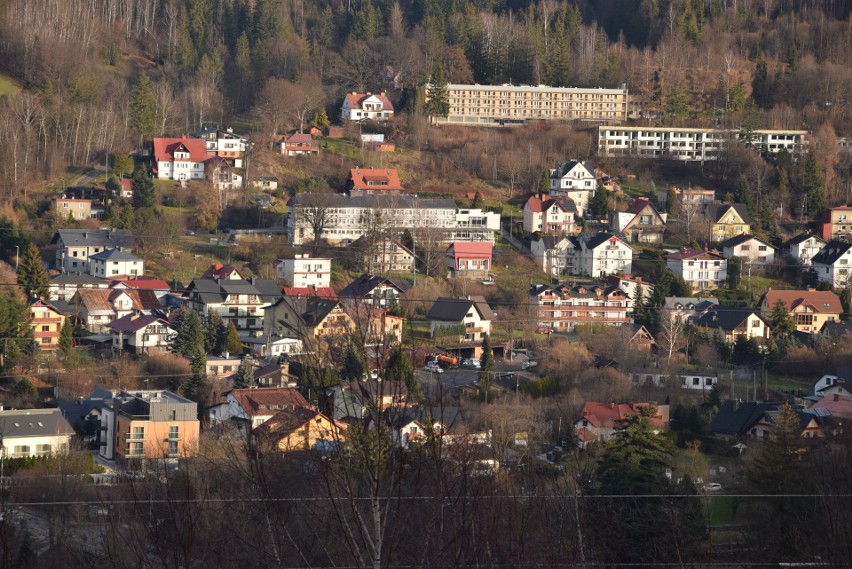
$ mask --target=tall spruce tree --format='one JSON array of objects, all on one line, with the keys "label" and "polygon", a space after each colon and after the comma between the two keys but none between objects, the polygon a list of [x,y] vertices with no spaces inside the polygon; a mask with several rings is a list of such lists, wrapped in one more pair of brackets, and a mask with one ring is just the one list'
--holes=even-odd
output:
[{"label": "tall spruce tree", "polygon": [[224,349],[225,341],[227,336],[228,330],[219,312],[211,311],[207,316],[204,323],[205,341],[205,353],[219,355]]},{"label": "tall spruce tree", "polygon": [[430,85],[428,95],[429,98],[425,106],[426,115],[435,118],[447,118],[450,108],[447,87],[447,82],[445,78],[442,65],[437,65],[430,79]]},{"label": "tall spruce tree", "polygon": [[17,282],[21,287],[28,298],[33,299],[40,299],[47,298],[48,292],[49,279],[46,268],[41,255],[41,250],[33,243],[29,243],[25,249],[20,261],[17,274]]},{"label": "tall spruce tree", "polygon": [[483,337],[482,344],[482,355],[480,359],[480,382],[487,393],[494,381],[494,369],[495,365],[493,351],[489,334],[485,333]]},{"label": "tall spruce tree", "polygon": [[58,343],[58,347],[63,357],[66,361],[74,356],[74,349],[73,330],[70,318],[65,318],[65,319],[61,328],[60,335]]},{"label": "tall spruce tree", "polygon": [[146,73],[141,73],[139,78],[131,94],[129,113],[131,125],[139,134],[140,138],[140,146],[146,141],[152,140],[156,128],[157,118],[157,102],[150,79]]},{"label": "tall spruce tree", "polygon": [[147,173],[142,166],[137,166],[132,175],[132,190],[133,194],[131,202],[134,209],[151,208],[156,204],[156,188],[151,178]]},{"label": "tall spruce tree", "polygon": [[200,352],[203,356],[205,352],[205,336],[200,318],[197,313],[186,307],[182,307],[178,311],[173,320],[176,335],[172,343],[172,351],[183,356],[191,359],[193,355]]},{"label": "tall spruce tree", "polygon": [[234,389],[247,389],[255,386],[255,382],[253,366],[245,360],[243,360],[234,378]]},{"label": "tall spruce tree", "polygon": [[243,351],[243,345],[240,339],[235,325],[233,321],[229,321],[227,328],[227,332],[224,344],[224,352],[231,354],[241,354]]}]

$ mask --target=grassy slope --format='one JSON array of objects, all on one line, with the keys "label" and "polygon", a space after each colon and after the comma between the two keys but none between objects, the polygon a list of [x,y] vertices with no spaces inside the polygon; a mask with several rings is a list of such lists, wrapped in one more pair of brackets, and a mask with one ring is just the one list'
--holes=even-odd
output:
[{"label": "grassy slope", "polygon": [[21,91],[22,87],[17,81],[10,77],[4,74],[0,73],[0,96],[7,95],[13,95]]}]

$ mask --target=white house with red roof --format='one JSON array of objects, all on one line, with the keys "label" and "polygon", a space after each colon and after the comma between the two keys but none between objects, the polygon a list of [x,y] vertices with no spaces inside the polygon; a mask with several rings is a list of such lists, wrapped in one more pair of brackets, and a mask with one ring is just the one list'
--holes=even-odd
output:
[{"label": "white house with red roof", "polygon": [[[616,428],[623,424],[623,422],[633,416],[637,415],[642,407],[647,407],[651,403],[627,403],[623,404],[592,402],[585,402],[581,416],[574,424],[575,431],[578,439],[578,445],[582,448],[595,441],[606,442],[613,436]],[[657,413],[651,419],[651,423],[661,431],[667,430],[669,419],[669,405],[656,405]]]},{"label": "white house with red roof", "polygon": [[684,248],[678,251],[666,255],[666,265],[671,271],[680,276],[695,290],[712,290],[723,286],[727,278],[727,259],[717,251],[699,250]]},{"label": "white house with red roof", "polygon": [[492,264],[493,243],[489,242],[466,242],[454,241],[447,250],[447,263],[452,277],[468,277],[477,278],[487,276]]},{"label": "white house with red roof", "polygon": [[527,201],[524,206],[524,219],[523,226],[524,232],[528,234],[538,232],[556,235],[577,233],[578,229],[575,217],[577,213],[577,209],[572,199],[566,196],[545,197],[533,195]]},{"label": "white house with red roof", "polygon": [[220,263],[212,263],[207,269],[201,278],[206,279],[235,280],[244,280],[245,277],[241,274],[237,268],[229,265],[224,265]]},{"label": "white house with red roof", "polygon": [[161,299],[171,291],[169,283],[162,279],[157,279],[150,277],[120,277],[112,279],[108,288],[120,290],[122,289],[139,290],[149,290],[153,292],[158,299]]},{"label": "white house with red roof", "polygon": [[153,168],[154,176],[159,179],[178,180],[202,180],[205,176],[205,163],[209,157],[206,145],[204,140],[184,136],[180,138],[154,138],[153,142],[154,152],[154,161]]},{"label": "white house with red roof", "polygon": [[363,120],[386,121],[392,119],[394,114],[394,109],[392,104],[384,92],[378,94],[366,93],[366,94],[351,92],[345,96],[341,108],[341,121],[359,121]]},{"label": "white house with red roof", "polygon": [[622,233],[630,242],[651,243],[662,243],[668,214],[659,212],[652,202],[646,198],[641,198],[633,201],[625,212],[612,211],[609,215],[609,230]]}]

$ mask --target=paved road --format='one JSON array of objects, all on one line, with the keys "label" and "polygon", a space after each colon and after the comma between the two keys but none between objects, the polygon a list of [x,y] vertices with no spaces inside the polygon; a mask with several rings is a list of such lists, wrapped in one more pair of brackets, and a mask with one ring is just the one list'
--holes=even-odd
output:
[{"label": "paved road", "polygon": [[71,181],[68,187],[75,187],[86,186],[93,183],[95,179],[99,176],[104,174],[104,170],[102,167],[99,169],[93,169],[79,176]]}]

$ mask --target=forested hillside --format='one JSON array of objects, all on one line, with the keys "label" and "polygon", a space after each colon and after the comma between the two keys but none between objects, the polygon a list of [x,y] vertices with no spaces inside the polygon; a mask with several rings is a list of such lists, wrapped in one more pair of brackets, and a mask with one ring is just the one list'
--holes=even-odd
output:
[{"label": "forested hillside", "polygon": [[349,90],[377,91],[394,87],[402,114],[416,110],[416,90],[440,66],[448,81],[610,87],[626,83],[633,99],[647,108],[664,112],[662,122],[677,125],[718,125],[816,129],[824,124],[840,135],[851,133],[849,92],[852,88],[852,24],[846,2],[809,0],[599,0],[582,2],[550,0],[98,0],[5,0],[0,21],[0,59],[4,72],[22,84],[24,91],[4,97],[0,114],[0,144],[9,149],[0,156],[0,186],[8,199],[14,189],[60,174],[65,166],[85,164],[102,153],[132,150],[154,134],[188,133],[204,123],[231,123],[239,116],[252,129],[273,136],[304,123],[303,107],[323,104],[334,119],[342,94]]}]

